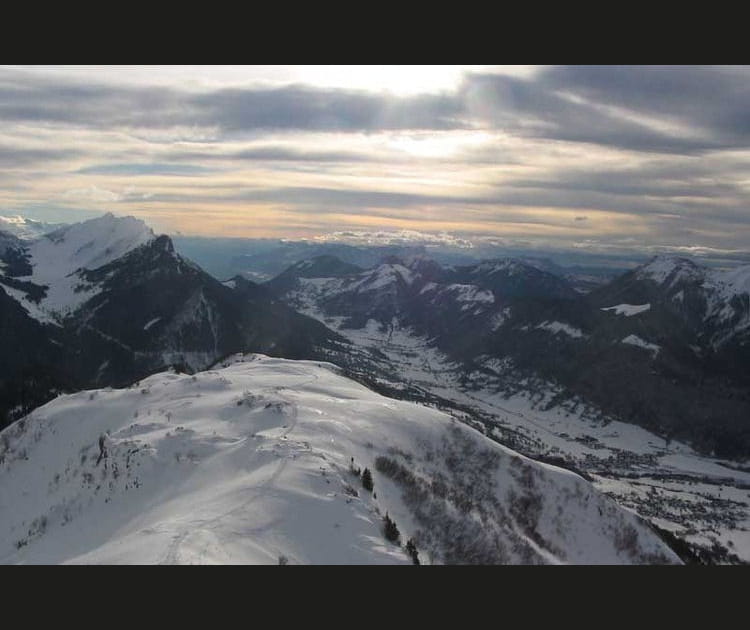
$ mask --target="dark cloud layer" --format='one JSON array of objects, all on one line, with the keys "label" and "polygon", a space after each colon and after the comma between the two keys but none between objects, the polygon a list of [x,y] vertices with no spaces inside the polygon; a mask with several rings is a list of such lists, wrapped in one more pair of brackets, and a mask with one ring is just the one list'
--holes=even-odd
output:
[{"label": "dark cloud layer", "polygon": [[[326,89],[297,85],[274,88],[221,89],[196,94],[165,87],[132,87],[61,82],[9,70],[0,71],[0,120],[59,123],[96,127],[167,128],[177,126],[217,127],[227,133],[273,130],[376,132],[381,130],[499,128],[522,136],[598,144],[628,150],[662,153],[693,154],[709,150],[746,147],[750,144],[750,72],[746,68],[568,67],[547,69],[528,79],[496,74],[469,74],[455,92],[401,97],[344,89]],[[701,134],[687,134],[657,128],[627,115],[627,110],[684,126]]]},{"label": "dark cloud layer", "polygon": [[386,129],[452,129],[464,127],[462,103],[454,96],[419,95],[407,98],[400,98],[359,91],[293,86],[279,88],[221,89],[206,93],[196,94],[163,87],[127,87],[123,86],[66,84],[13,71],[1,71],[0,76],[0,120],[63,123],[102,128],[114,126],[152,128],[165,128],[177,126],[195,126],[218,127],[226,131],[280,130],[335,131],[376,131]]},{"label": "dark cloud layer", "polygon": [[664,133],[603,110],[594,103],[581,102],[553,89],[542,80],[530,80],[493,74],[489,75],[471,75],[465,80],[460,93],[466,109],[472,116],[497,128],[509,130],[523,136],[597,144],[629,150],[663,153],[681,153],[688,154],[717,147],[713,141],[697,141]]},{"label": "dark cloud layer", "polygon": [[599,67],[576,66],[554,68],[542,72],[536,81],[547,88],[570,90],[595,102],[626,108],[644,114],[681,122],[691,128],[706,131],[713,145],[725,147],[746,147],[750,141],[750,69],[741,67]]},{"label": "dark cloud layer", "polygon": [[198,118],[230,131],[261,129],[302,129],[310,131],[375,131],[387,129],[429,129],[440,130],[460,128],[466,125],[460,118],[463,113],[460,101],[452,96],[419,96],[404,98],[389,97],[354,91],[317,89],[304,86],[290,86],[271,90],[253,89],[226,89],[188,99]]}]

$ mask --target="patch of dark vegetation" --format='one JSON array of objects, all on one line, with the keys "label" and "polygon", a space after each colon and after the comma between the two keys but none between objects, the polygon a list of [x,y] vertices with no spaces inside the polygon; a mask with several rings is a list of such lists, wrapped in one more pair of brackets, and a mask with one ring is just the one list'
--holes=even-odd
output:
[{"label": "patch of dark vegetation", "polygon": [[31,258],[29,253],[22,247],[10,247],[4,251],[0,259],[5,264],[4,273],[6,277],[11,278],[29,276],[34,272],[30,262]]},{"label": "patch of dark vegetation", "polygon": [[374,487],[373,482],[372,475],[368,467],[363,470],[361,479],[363,488],[369,492],[372,492]]},{"label": "patch of dark vegetation", "polygon": [[420,528],[411,539],[415,549],[418,545],[432,562],[437,561],[447,564],[502,564],[519,560],[530,563],[541,563],[545,560],[518,531],[531,532],[536,540],[541,538],[536,531],[539,509],[532,509],[530,514],[524,510],[524,506],[530,508],[541,505],[541,498],[531,482],[516,495],[515,506],[509,511],[501,500],[494,478],[502,457],[496,451],[484,448],[458,427],[453,427],[437,448],[425,459],[445,463],[446,473],[435,469],[426,474],[416,470],[413,463],[402,457],[381,455],[375,459],[375,469],[400,487],[402,491],[402,499],[413,515]]},{"label": "patch of dark vegetation", "polygon": [[420,565],[419,554],[416,544],[413,538],[410,538],[405,545],[405,549],[407,553],[410,557],[414,565]]},{"label": "patch of dark vegetation", "polygon": [[689,542],[675,534],[650,522],[651,527],[660,537],[680,558],[686,564],[711,565],[719,564],[742,565],[747,563],[731,552],[715,538],[709,547]]},{"label": "patch of dark vegetation", "polygon": [[701,555],[697,553],[695,549],[691,544],[675,535],[675,534],[652,523],[649,524],[656,533],[678,556],[685,564],[706,564],[702,560]]},{"label": "patch of dark vegetation", "polygon": [[635,486],[644,486],[648,488],[645,495],[634,490],[611,496],[620,504],[633,510],[650,521],[657,518],[668,520],[681,526],[687,535],[698,534],[701,530],[714,531],[718,528],[732,530],[742,526],[747,510],[747,504],[696,489],[691,491],[690,486],[703,482],[700,478],[689,478],[684,481],[686,487],[679,491],[673,491],[666,488],[657,488],[649,482],[650,476],[645,478],[633,475],[644,480],[630,482]]},{"label": "patch of dark vegetation", "polygon": [[46,285],[37,285],[29,281],[23,281],[8,277],[4,277],[0,280],[0,284],[3,284],[13,289],[23,292],[30,301],[38,304],[46,295],[48,288]]},{"label": "patch of dark vegetation", "polygon": [[514,457],[511,461],[511,473],[522,490],[521,494],[514,491],[509,492],[510,513],[526,535],[540,547],[559,557],[563,555],[562,551],[554,547],[539,534],[538,527],[543,507],[542,496],[536,486],[536,472],[533,465],[519,457]]},{"label": "patch of dark vegetation", "polygon": [[387,511],[383,519],[383,532],[386,539],[391,542],[395,544],[400,544],[400,533],[398,528],[395,522],[390,517]]}]

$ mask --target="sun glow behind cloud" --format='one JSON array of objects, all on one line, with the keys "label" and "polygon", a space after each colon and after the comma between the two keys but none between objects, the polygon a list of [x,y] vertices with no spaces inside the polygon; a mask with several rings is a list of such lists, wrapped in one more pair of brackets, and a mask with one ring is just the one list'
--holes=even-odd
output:
[{"label": "sun glow behind cloud", "polygon": [[80,81],[105,82],[113,84],[172,86],[197,91],[258,86],[280,86],[292,84],[314,85],[318,87],[393,93],[398,96],[453,91],[461,82],[466,72],[492,72],[515,76],[530,76],[536,69],[531,66],[443,65],[416,65],[306,65],[299,66],[47,66],[15,67],[38,76],[57,77],[69,77]]},{"label": "sun glow behind cloud", "polygon": [[466,66],[86,67],[46,67],[0,69],[0,215],[24,214],[58,222],[104,211],[141,216],[159,230],[205,235],[310,237],[349,230],[406,230],[476,236],[538,239],[577,247],[595,241],[649,243],[679,247],[743,247],[749,240],[747,168],[750,164],[750,135],[739,122],[749,106],[750,73],[746,69],[658,68],[551,68]]},{"label": "sun glow behind cloud", "polygon": [[480,132],[458,132],[438,134],[432,133],[410,134],[400,134],[392,137],[386,144],[391,147],[415,157],[436,158],[449,158],[456,157],[461,151],[470,150],[490,145],[493,137],[490,133],[478,131]]}]

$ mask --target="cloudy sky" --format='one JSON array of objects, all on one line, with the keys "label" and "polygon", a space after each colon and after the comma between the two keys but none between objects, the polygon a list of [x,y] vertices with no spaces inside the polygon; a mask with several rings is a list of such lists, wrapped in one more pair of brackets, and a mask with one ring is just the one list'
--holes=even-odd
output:
[{"label": "cloudy sky", "polygon": [[409,230],[580,248],[663,246],[693,249],[750,250],[750,68],[646,67],[337,66],[265,67],[39,67],[0,67],[0,214],[69,221],[108,211],[139,216],[160,231],[195,235],[297,238],[346,231]]}]

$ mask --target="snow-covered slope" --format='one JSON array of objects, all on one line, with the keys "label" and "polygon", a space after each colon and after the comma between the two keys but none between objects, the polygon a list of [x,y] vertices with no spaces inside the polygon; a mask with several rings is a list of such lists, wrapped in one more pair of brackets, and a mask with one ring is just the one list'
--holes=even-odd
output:
[{"label": "snow-covered slope", "polygon": [[[638,517],[619,507],[576,474],[523,458],[437,410],[381,396],[338,374],[334,365],[250,355],[236,357],[222,368],[188,376],[168,372],[155,375],[127,389],[90,391],[60,397],[0,433],[0,563],[409,563],[403,548],[383,537],[383,517],[387,512],[400,529],[402,543],[414,537],[423,562],[485,562],[596,563],[677,562],[677,557]],[[372,470],[375,493],[366,491],[352,468]]]},{"label": "snow-covered slope", "polygon": [[103,216],[62,228],[33,242],[29,247],[30,262],[33,270],[31,275],[20,279],[48,287],[46,294],[39,304],[39,310],[52,316],[66,316],[97,292],[97,287],[84,282],[79,273],[82,269],[93,270],[117,259],[132,250],[155,238],[154,233],[144,222],[133,217],[116,217],[110,213]]},{"label": "snow-covered slope", "polygon": [[133,217],[116,217],[109,213],[100,217],[60,228],[36,239],[19,241],[14,247],[14,266],[12,273],[8,273],[8,265],[0,269],[0,283],[3,289],[22,306],[31,317],[43,323],[57,323],[74,312],[84,303],[102,290],[99,284],[85,280],[85,272],[97,269],[154,240],[155,236],[151,229],[142,221]]},{"label": "snow-covered slope", "polygon": [[622,339],[622,343],[642,348],[651,352],[655,355],[659,352],[660,348],[658,345],[648,342],[637,336],[637,335],[632,334]]},{"label": "snow-covered slope", "polygon": [[154,233],[143,221],[131,216],[123,217],[115,217],[111,212],[100,217],[62,228],[35,242],[30,249],[34,262],[39,269],[35,269],[35,276],[40,273],[51,274],[45,263],[52,259],[57,267],[56,274],[67,274],[80,268],[94,269],[106,264],[154,238]]},{"label": "snow-covered slope", "polygon": [[610,307],[601,308],[602,311],[612,311],[617,315],[623,315],[627,317],[630,317],[649,310],[652,306],[648,303],[642,305],[620,304]]}]

